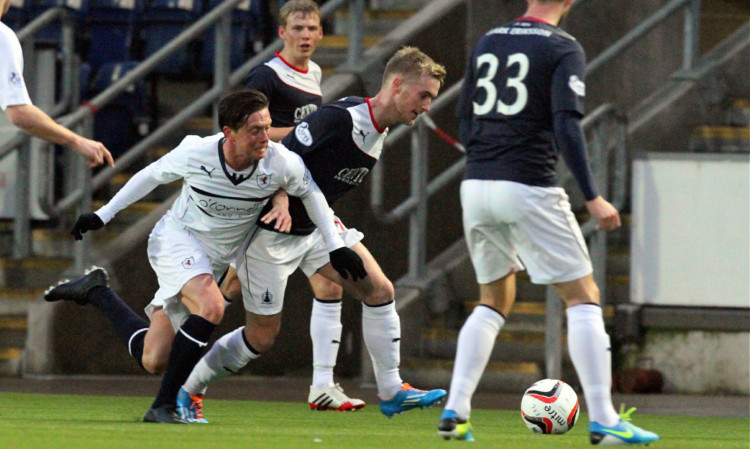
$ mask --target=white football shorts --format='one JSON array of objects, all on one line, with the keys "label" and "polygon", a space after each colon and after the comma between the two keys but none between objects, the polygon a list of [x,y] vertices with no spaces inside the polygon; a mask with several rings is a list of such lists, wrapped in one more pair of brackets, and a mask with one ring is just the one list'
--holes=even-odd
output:
[{"label": "white football shorts", "polygon": [[179,328],[190,315],[190,311],[180,300],[179,294],[184,285],[192,278],[201,274],[212,274],[216,280],[226,271],[228,264],[211,257],[202,243],[192,234],[181,225],[177,224],[169,215],[165,215],[155,226],[149,237],[147,252],[150,263],[158,278],[159,288],[150,304],[144,310],[150,319],[154,310],[161,306],[170,319],[175,330]]},{"label": "white football shorts", "polygon": [[593,272],[588,251],[579,226],[571,210],[567,195],[563,189],[558,187],[537,187],[509,181],[481,180],[470,179],[462,181],[460,192],[465,237],[479,284],[487,284],[506,276],[513,268],[517,271],[527,269],[532,282],[536,284],[552,284],[576,280]]},{"label": "white football shorts", "polygon": [[[316,229],[312,234],[306,236],[292,235],[259,229],[248,239],[246,251],[238,253],[237,263],[237,273],[242,285],[243,300],[246,310],[258,315],[272,315],[282,312],[284,295],[288,277],[299,267],[308,278],[330,261],[329,252],[320,232]],[[347,247],[351,247],[362,240],[364,235],[355,229],[347,229],[339,219],[334,217],[339,233]]]}]

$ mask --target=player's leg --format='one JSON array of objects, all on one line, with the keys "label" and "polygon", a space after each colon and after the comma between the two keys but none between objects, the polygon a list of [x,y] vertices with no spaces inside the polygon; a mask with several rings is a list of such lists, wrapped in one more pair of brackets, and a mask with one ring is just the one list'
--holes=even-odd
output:
[{"label": "player's leg", "polygon": [[234,267],[230,266],[219,284],[222,293],[226,299],[232,302],[238,301],[242,299],[242,287],[236,271]]},{"label": "player's leg", "polygon": [[554,287],[567,306],[566,312],[568,326],[567,339],[571,358],[584,391],[590,422],[589,429],[592,444],[607,446],[612,445],[641,444],[657,441],[658,435],[636,427],[620,417],[613,406],[611,394],[612,382],[610,339],[605,329],[602,310],[600,306],[599,290],[591,274],[573,281],[558,283]]},{"label": "player's leg", "polygon": [[153,310],[150,315],[151,323],[142,343],[142,365],[149,373],[156,374],[160,374],[164,372],[175,335],[175,330],[168,316],[161,307]]},{"label": "player's leg", "polygon": [[442,400],[446,392],[440,389],[428,391],[419,390],[402,381],[399,371],[401,330],[400,319],[396,310],[393,286],[367,248],[361,243],[357,243],[350,247],[361,257],[368,275],[364,278],[355,282],[350,279],[343,279],[328,262],[317,271],[325,277],[341,284],[347,292],[363,302],[362,325],[364,341],[372,358],[380,402],[381,412],[389,416],[416,408],[428,407]]},{"label": "player's leg", "polygon": [[108,286],[108,275],[105,269],[95,266],[87,270],[86,274],[71,281],[63,281],[47,289],[44,296],[45,300],[51,302],[61,300],[73,301],[80,305],[90,304],[99,309],[106,318],[131,355],[141,367],[152,373],[155,372],[145,367],[142,361],[144,339],[150,323],[134,311]]},{"label": "player's leg", "polygon": [[524,268],[518,261],[511,240],[511,224],[514,217],[495,214],[492,209],[496,206],[505,213],[512,211],[511,195],[496,181],[463,181],[461,188],[462,217],[465,236],[480,291],[479,305],[475,307],[460,330],[450,388],[444,411],[438,425],[438,434],[445,438],[453,438],[466,441],[474,441],[469,420],[471,413],[471,400],[491,355],[498,334],[502,328],[515,302],[516,286],[515,271]]},{"label": "player's leg", "polygon": [[[176,403],[179,390],[196,364],[203,355],[209,339],[216,326],[222,320],[224,309],[224,299],[211,274],[202,273],[192,278],[182,287],[180,294],[181,301],[190,310],[190,315],[180,327],[173,341],[159,391],[150,409],[143,420],[149,422],[164,422],[159,416],[164,409],[169,415],[176,414]],[[172,419],[165,421],[171,423],[185,423],[182,419],[177,420]]]},{"label": "player's leg", "polygon": [[312,410],[324,410],[349,411],[363,408],[366,404],[360,399],[348,397],[340,386],[334,382],[334,370],[340,345],[342,332],[341,316],[343,288],[338,284],[315,272],[309,279],[314,294],[310,325],[310,333],[313,350],[313,377],[308,397],[308,404]]},{"label": "player's leg", "polygon": [[480,302],[469,316],[459,332],[456,353],[448,398],[438,426],[438,433],[446,439],[451,438],[467,441],[473,441],[469,419],[471,412],[471,400],[492,353],[497,336],[502,328],[515,300],[515,272],[511,273],[498,280],[487,284],[479,284]]}]

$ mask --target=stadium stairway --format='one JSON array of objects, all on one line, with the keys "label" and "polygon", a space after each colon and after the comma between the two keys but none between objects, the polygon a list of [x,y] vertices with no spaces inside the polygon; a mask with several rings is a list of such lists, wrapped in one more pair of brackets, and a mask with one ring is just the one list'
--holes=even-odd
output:
[{"label": "stadium stairway", "polygon": [[[30,305],[36,301],[40,301],[44,290],[61,279],[77,275],[69,272],[73,265],[72,255],[75,243],[70,234],[69,228],[72,224],[63,219],[61,223],[52,222],[39,224],[31,233],[33,257],[19,259],[13,258],[11,253],[13,236],[9,225],[0,229],[0,376],[18,376],[22,369],[21,362],[28,325],[28,312]],[[141,201],[120,212],[115,219],[103,229],[91,234],[95,246],[112,240],[145,215],[157,207],[180,187],[179,182],[159,187]],[[100,207],[142,166],[169,151],[161,146],[150,150],[138,168],[118,174],[102,189],[97,193],[93,205],[94,210]]]}]

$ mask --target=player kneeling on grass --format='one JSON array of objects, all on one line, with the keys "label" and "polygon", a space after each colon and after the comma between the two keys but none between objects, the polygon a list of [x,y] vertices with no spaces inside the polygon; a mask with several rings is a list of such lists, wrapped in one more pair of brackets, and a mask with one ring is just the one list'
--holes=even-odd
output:
[{"label": "player kneeling on grass", "polygon": [[[416,389],[403,382],[399,374],[401,333],[399,316],[396,311],[393,286],[362,242],[363,234],[336,221],[344,243],[361,257],[368,274],[364,279],[351,278],[332,269],[322,245],[319,231],[299,206],[299,200],[292,197],[289,202],[293,228],[289,234],[280,234],[269,225],[263,225],[249,240],[237,263],[237,270],[247,314],[246,325],[220,338],[198,364],[186,383],[179,403],[183,418],[192,419],[194,414],[202,414],[203,395],[209,383],[239,370],[271,347],[280,328],[284,294],[287,278],[299,267],[309,277],[318,274],[340,285],[355,298],[363,302],[362,321],[363,337],[373,361],[381,412],[389,417],[408,410],[430,406],[441,400],[447,392],[440,389],[425,391]],[[413,124],[418,115],[429,110],[445,76],[445,69],[416,48],[406,47],[396,53],[387,63],[380,92],[372,98],[349,97],[324,106],[304,119],[281,142],[302,157],[330,204],[360,184],[378,161],[389,126]],[[327,401],[338,398],[312,397],[312,405],[324,409]],[[339,322],[336,313],[324,317],[332,323]],[[283,246],[284,251],[274,250],[271,242]],[[339,344],[329,337],[323,344]],[[334,366],[335,351],[331,351],[333,358],[326,363]]]}]

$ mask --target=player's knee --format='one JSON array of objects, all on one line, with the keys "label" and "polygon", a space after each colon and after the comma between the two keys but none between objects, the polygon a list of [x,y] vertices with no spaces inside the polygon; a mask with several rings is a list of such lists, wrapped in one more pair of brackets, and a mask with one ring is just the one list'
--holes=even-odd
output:
[{"label": "player's knee", "polygon": [[217,324],[222,320],[225,308],[223,297],[222,296],[221,301],[206,301],[202,303],[200,308],[199,315],[208,321],[212,323]]},{"label": "player's knee", "polygon": [[565,303],[568,307],[580,304],[600,304],[600,291],[598,287],[595,283],[591,283],[585,287],[571,293],[562,298]]},{"label": "player's knee", "polygon": [[242,299],[241,283],[238,278],[234,278],[228,282],[222,283],[221,287],[220,287],[223,295],[233,301],[238,301]]},{"label": "player's knee", "polygon": [[141,363],[143,367],[148,373],[153,374],[160,374],[164,372],[166,368],[167,362],[166,358],[161,356],[157,351],[150,351],[145,349],[141,359]]},{"label": "player's knee", "polygon": [[274,345],[275,339],[280,329],[271,327],[255,328],[250,328],[246,327],[246,337],[251,346],[256,350],[261,353],[267,352]]},{"label": "player's knee", "polygon": [[373,280],[372,289],[365,299],[365,303],[372,306],[384,304],[394,299],[395,295],[395,291],[392,282],[384,276]]}]

